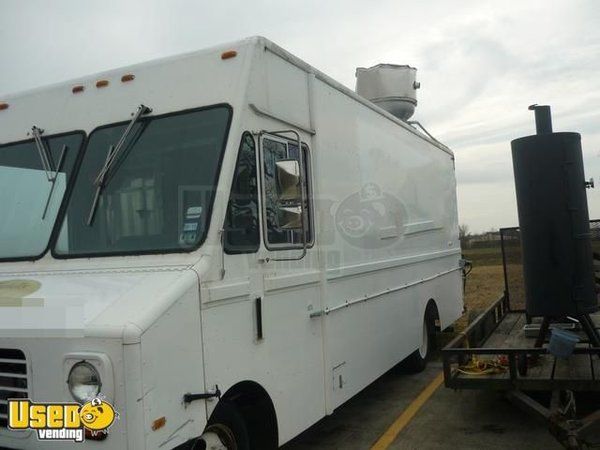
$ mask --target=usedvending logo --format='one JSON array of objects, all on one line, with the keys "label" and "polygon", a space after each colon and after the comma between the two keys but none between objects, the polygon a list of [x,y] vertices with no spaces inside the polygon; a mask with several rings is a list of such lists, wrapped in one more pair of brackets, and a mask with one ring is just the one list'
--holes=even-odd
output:
[{"label": "usedvending logo", "polygon": [[76,403],[37,403],[27,399],[8,399],[8,428],[12,430],[24,430],[29,429],[36,430],[39,441],[63,441],[84,442],[87,430],[94,436],[100,433],[107,434],[110,427],[119,416],[112,405],[104,399],[97,397],[83,404]]}]

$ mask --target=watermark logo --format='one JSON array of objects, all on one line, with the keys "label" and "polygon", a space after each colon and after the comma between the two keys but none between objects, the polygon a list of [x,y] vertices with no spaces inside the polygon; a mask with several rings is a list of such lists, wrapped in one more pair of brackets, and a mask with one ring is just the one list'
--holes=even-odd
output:
[{"label": "watermark logo", "polygon": [[402,237],[404,230],[404,223],[406,215],[404,206],[396,197],[383,191],[380,186],[375,183],[368,183],[363,186],[361,190],[345,198],[340,204],[335,213],[335,223],[340,234],[347,242],[356,247],[367,249],[374,249],[384,247],[392,244]]},{"label": "watermark logo", "polygon": [[107,434],[111,426],[118,417],[117,413],[111,403],[99,397],[97,397],[83,404],[62,402],[54,403],[39,403],[26,399],[9,399],[8,404],[8,428],[12,430],[24,430],[28,429],[35,430],[40,441],[63,441],[84,442],[87,429],[93,436],[99,433]]}]

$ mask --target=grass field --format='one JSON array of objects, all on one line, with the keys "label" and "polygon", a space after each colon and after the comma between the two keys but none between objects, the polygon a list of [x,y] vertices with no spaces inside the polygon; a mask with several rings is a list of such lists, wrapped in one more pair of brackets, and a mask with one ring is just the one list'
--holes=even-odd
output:
[{"label": "grass field", "polygon": [[504,290],[504,280],[501,251],[499,247],[490,247],[488,248],[465,249],[463,253],[465,258],[471,261],[473,268],[467,279],[465,294],[465,303],[469,311],[485,309],[489,304],[498,299]]},{"label": "grass field", "polygon": [[472,260],[474,267],[491,266],[502,266],[502,256],[500,246],[494,247],[477,248],[469,249],[464,249],[463,253],[466,259]]},{"label": "grass field", "polygon": [[[465,293],[465,304],[467,311],[466,315],[456,324],[460,330],[502,295],[505,289],[501,250],[499,246],[464,250],[464,257],[472,262],[473,268],[467,279]],[[511,300],[516,307],[521,300],[521,269],[517,251],[513,254],[508,250],[508,262],[507,271],[510,285],[516,287],[511,293]]]}]

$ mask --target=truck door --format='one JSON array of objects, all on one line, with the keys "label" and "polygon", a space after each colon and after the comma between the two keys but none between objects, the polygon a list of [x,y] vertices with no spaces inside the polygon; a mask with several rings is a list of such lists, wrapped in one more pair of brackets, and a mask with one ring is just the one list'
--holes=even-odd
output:
[{"label": "truck door", "polygon": [[[249,131],[242,134],[226,215],[223,232],[224,270],[228,278],[233,277],[229,286],[239,286],[242,293],[249,294],[251,299],[256,302],[255,308],[260,308],[263,289],[263,282],[259,259],[260,241],[260,222],[258,176],[258,153],[255,139]],[[260,318],[255,319],[254,334],[256,341],[261,339]]]},{"label": "truck door", "polygon": [[278,361],[277,370],[287,397],[283,412],[292,419],[279,424],[295,428],[281,431],[294,433],[308,426],[323,415],[325,410],[323,347],[321,321],[310,318],[310,313],[321,308],[320,289],[321,277],[315,243],[315,234],[310,149],[306,143],[300,141],[300,136],[295,131],[278,133],[260,133],[259,138],[259,151],[262,233],[262,244],[260,253],[264,289],[263,304],[263,331],[265,341],[269,343],[273,360]]}]

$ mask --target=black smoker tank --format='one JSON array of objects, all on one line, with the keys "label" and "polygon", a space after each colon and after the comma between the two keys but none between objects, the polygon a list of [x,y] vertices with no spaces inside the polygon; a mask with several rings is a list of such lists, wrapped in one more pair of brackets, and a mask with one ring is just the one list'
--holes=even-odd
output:
[{"label": "black smoker tank", "polygon": [[533,105],[530,109],[535,111],[537,134],[516,139],[511,142],[522,249],[527,314],[532,317],[541,316],[558,319],[567,316],[575,317],[592,313],[598,310],[598,302],[595,287],[586,190],[590,183],[585,182],[580,134],[572,132],[552,133],[550,107]]}]

